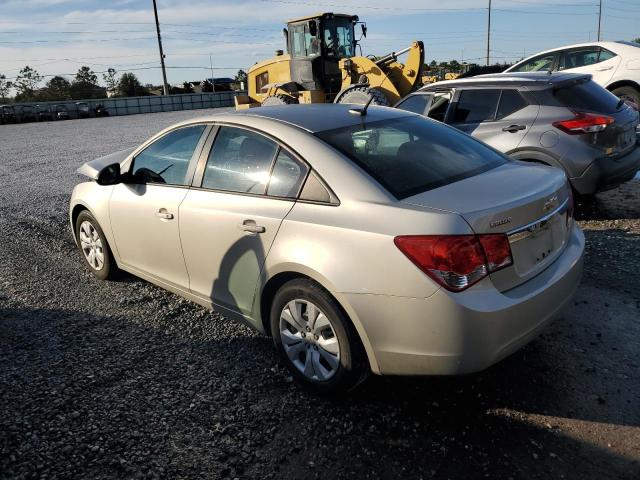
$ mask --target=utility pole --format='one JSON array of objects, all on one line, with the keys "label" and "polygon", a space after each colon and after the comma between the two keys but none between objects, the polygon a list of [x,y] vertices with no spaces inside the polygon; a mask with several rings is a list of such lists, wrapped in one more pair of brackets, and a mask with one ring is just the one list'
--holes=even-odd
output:
[{"label": "utility pole", "polygon": [[210,64],[211,80],[213,83],[214,75],[212,63],[212,56],[211,54],[209,55],[210,59]]},{"label": "utility pole", "polygon": [[167,82],[166,71],[164,60],[164,55],[162,45],[159,23],[157,9],[156,0],[153,0],[153,4],[155,20],[158,42],[160,58],[162,72],[163,78],[163,95],[169,95],[169,87]]},{"label": "utility pole", "polygon": [[488,7],[488,17],[487,36],[486,57],[486,65],[488,66],[490,63],[490,40],[491,18],[491,0],[489,0]]},{"label": "utility pole", "polygon": [[597,41],[600,41],[601,39],[601,27],[602,7],[602,0],[599,0],[599,7],[598,26]]}]

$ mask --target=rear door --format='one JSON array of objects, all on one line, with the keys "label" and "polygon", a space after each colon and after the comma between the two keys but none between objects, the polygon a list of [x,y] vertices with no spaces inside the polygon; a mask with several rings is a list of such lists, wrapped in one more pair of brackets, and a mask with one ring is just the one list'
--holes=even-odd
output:
[{"label": "rear door", "polygon": [[271,138],[255,131],[239,127],[221,126],[211,134],[202,156],[193,184],[180,207],[180,232],[184,257],[189,275],[191,292],[206,301],[235,312],[246,314],[251,312],[255,289],[266,257],[283,219],[292,208],[309,168],[285,148]]},{"label": "rear door", "polygon": [[621,60],[619,56],[610,51],[598,46],[591,46],[565,50],[561,52],[558,63],[557,70],[575,73],[587,73],[592,75],[592,80],[603,86],[607,84],[612,77],[618,66]]},{"label": "rear door", "polygon": [[523,95],[515,88],[504,89],[492,88],[478,88],[458,90],[452,112],[447,119],[447,123],[505,153],[509,153],[517,148],[533,125],[540,107],[536,105],[530,105]]}]

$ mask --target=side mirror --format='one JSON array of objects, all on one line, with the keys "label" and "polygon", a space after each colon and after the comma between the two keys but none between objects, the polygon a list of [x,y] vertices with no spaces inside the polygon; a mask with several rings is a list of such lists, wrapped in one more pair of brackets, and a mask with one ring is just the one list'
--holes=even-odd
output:
[{"label": "side mirror", "polygon": [[366,35],[367,29],[366,25],[362,24],[361,25],[362,36],[366,38]]},{"label": "side mirror", "polygon": [[102,168],[99,173],[96,180],[99,185],[114,185],[122,182],[122,177],[119,163],[115,163]]},{"label": "side mirror", "polygon": [[309,29],[309,34],[314,37],[316,37],[317,33],[317,25],[315,21],[314,20],[310,20],[308,23]]}]

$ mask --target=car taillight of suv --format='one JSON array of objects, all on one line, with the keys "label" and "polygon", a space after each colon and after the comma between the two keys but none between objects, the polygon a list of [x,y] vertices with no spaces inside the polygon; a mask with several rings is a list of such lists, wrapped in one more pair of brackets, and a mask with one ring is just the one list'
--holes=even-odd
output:
[{"label": "car taillight of suv", "polygon": [[575,116],[570,119],[553,122],[553,126],[571,135],[601,132],[606,129],[608,125],[615,123],[615,119],[611,116],[574,111]]}]

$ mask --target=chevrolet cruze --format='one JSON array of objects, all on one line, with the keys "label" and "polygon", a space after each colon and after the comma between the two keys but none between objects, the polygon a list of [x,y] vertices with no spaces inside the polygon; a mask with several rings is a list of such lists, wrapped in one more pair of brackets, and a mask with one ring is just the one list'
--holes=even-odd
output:
[{"label": "chevrolet cruze", "polygon": [[281,357],[296,379],[319,393],[353,388],[368,374],[411,375],[459,374],[484,369],[520,348],[537,335],[571,297],[580,280],[585,237],[573,220],[571,191],[562,170],[513,161],[480,142],[441,123],[398,109],[341,105],[298,105],[254,109],[187,121],[166,129],[135,149],[115,153],[83,165],[78,171],[91,180],[75,186],[70,203],[71,228],[86,264],[96,277],[107,280],[122,269],[270,335]]}]

